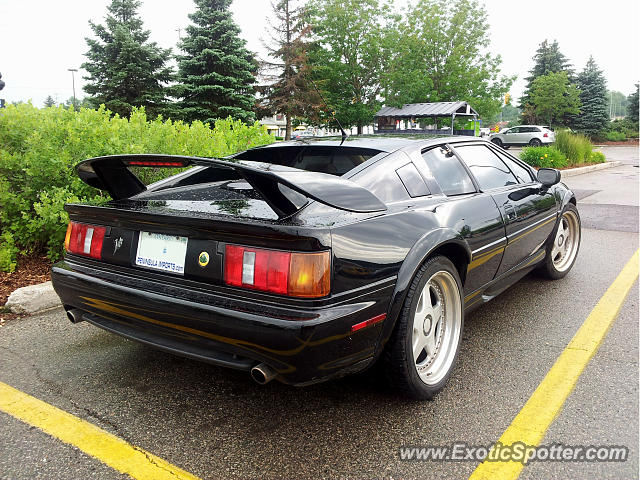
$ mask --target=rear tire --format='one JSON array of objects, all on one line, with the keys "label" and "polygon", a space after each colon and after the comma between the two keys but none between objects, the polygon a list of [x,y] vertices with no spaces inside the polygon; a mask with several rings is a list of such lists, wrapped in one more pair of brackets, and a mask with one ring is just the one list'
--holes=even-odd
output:
[{"label": "rear tire", "polygon": [[547,243],[547,253],[544,261],[538,270],[544,276],[551,279],[560,279],[567,275],[575,263],[579,249],[581,238],[581,220],[576,206],[569,202],[564,209],[560,218]]},{"label": "rear tire", "polygon": [[499,147],[503,147],[503,143],[500,139],[496,138],[495,138],[491,140],[492,143]]},{"label": "rear tire", "polygon": [[421,400],[431,399],[443,389],[453,370],[460,347],[464,321],[462,287],[458,272],[450,260],[442,256],[437,256],[428,260],[420,269],[412,281],[399,318],[383,354],[383,367],[389,383],[398,391],[409,397]]},{"label": "rear tire", "polygon": [[542,145],[542,144],[541,140],[537,138],[533,138],[529,143],[530,146],[534,147],[538,147]]}]

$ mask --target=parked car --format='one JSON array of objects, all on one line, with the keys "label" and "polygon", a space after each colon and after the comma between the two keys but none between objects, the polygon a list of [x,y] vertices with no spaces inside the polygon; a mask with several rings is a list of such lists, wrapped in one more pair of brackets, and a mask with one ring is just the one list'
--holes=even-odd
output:
[{"label": "parked car", "polygon": [[[105,330],[173,353],[248,372],[261,385],[275,378],[288,384],[305,385],[360,371],[379,361],[398,391],[420,399],[432,398],[449,379],[460,348],[465,314],[496,296],[535,268],[553,280],[567,275],[579,250],[581,230],[575,195],[560,180],[559,170],[534,169],[485,140],[470,137],[404,138],[379,136],[283,142],[238,153],[226,159],[154,155],[116,155],[85,160],[76,167],[83,182],[108,192],[112,200],[103,205],[67,204],[70,221],[65,241],[66,257],[52,268],[52,282],[72,323],[86,321]],[[146,187],[129,167],[193,167]]]},{"label": "parked car", "polygon": [[311,130],[305,130],[301,131],[295,131],[292,135],[291,137],[293,140],[298,139],[307,139],[315,137],[317,135]]},{"label": "parked car", "polygon": [[480,137],[482,137],[489,136],[491,132],[492,131],[488,128],[481,128],[479,129]]},{"label": "parked car", "polygon": [[538,146],[550,144],[555,141],[555,133],[547,126],[521,125],[506,129],[498,133],[494,133],[489,136],[490,141],[497,145],[506,149],[512,146]]}]

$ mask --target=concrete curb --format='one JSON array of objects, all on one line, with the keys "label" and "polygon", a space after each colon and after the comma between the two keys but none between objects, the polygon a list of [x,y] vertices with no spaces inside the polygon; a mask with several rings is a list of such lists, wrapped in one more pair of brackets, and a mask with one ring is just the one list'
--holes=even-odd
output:
[{"label": "concrete curb", "polygon": [[25,313],[30,314],[54,308],[61,306],[60,300],[53,288],[51,281],[38,284],[19,288],[12,292],[5,305],[12,313]]},{"label": "concrete curb", "polygon": [[622,161],[611,161],[609,162],[570,169],[564,170],[561,171],[561,177],[564,178],[583,174],[599,170],[611,168],[616,167],[622,165]]}]

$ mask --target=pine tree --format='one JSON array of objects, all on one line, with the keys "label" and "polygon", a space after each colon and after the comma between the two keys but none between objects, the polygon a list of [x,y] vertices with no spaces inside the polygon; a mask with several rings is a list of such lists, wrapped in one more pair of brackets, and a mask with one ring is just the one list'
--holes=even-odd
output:
[{"label": "pine tree", "polygon": [[149,42],[150,31],[143,30],[143,23],[136,12],[141,3],[136,0],[111,0],[105,20],[106,25],[100,25],[88,22],[97,39],[86,38],[89,50],[86,54],[88,60],[81,66],[90,74],[84,78],[88,82],[84,89],[90,96],[90,102],[96,106],[104,103],[108,109],[123,116],[129,116],[133,107],[144,106],[151,117],[161,113],[166,103],[164,85],[171,80],[173,70],[165,64],[171,55],[170,49],[162,49],[154,42]]},{"label": "pine tree", "polygon": [[178,116],[188,121],[198,120],[211,123],[219,118],[231,117],[247,122],[256,120],[253,111],[255,102],[254,93],[255,74],[257,70],[257,64],[252,53],[245,48],[246,42],[239,37],[240,30],[233,20],[229,7],[232,0],[195,0],[197,10],[188,16],[193,23],[186,28],[186,37],[178,44],[184,54],[178,56],[178,84],[174,88],[175,96],[179,98],[178,109]]},{"label": "pine tree", "polygon": [[631,119],[634,123],[639,121],[639,102],[640,84],[636,84],[636,91],[627,97],[628,102],[627,111],[627,118]]},{"label": "pine tree", "polygon": [[296,6],[295,0],[279,0],[272,4],[276,24],[271,26],[271,44],[264,44],[274,61],[265,61],[261,64],[268,74],[264,75],[265,79],[272,82],[264,87],[265,94],[264,103],[265,107],[272,112],[284,114],[286,119],[286,140],[291,139],[292,123],[292,117],[314,116],[314,111],[319,105],[319,99],[317,94],[310,83],[310,66],[308,62],[308,49],[309,45],[307,38],[310,32],[310,27],[307,21],[307,9],[303,6]]},{"label": "pine tree", "polygon": [[580,98],[582,105],[580,115],[573,118],[573,127],[577,130],[588,135],[592,136],[603,130],[608,124],[610,120],[607,108],[607,94],[606,81],[601,70],[600,71],[591,55],[583,71],[577,76],[576,85],[580,91]]},{"label": "pine tree", "polygon": [[540,45],[533,57],[534,67],[530,72],[530,76],[524,78],[527,82],[523,95],[520,99],[520,107],[526,110],[528,104],[530,104],[530,96],[533,83],[536,78],[551,73],[566,72],[568,77],[569,81],[573,80],[574,72],[571,65],[568,60],[559,50],[559,46],[556,39],[551,44],[545,39]]},{"label": "pine tree", "polygon": [[55,101],[51,95],[48,95],[44,102],[44,106],[48,108],[48,107],[52,107],[56,105]]}]

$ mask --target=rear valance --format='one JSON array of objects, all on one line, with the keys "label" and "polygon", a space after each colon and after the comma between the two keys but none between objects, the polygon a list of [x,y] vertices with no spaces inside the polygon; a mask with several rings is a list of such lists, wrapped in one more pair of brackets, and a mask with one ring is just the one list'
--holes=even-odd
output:
[{"label": "rear valance", "polygon": [[374,212],[386,210],[386,206],[373,194],[358,184],[340,177],[328,174],[306,171],[279,165],[247,161],[236,161],[208,158],[147,154],[139,155],[117,155],[93,158],[82,162],[76,166],[78,176],[88,185],[108,192],[114,200],[125,199],[144,192],[147,188],[128,167],[135,166],[158,168],[200,166],[234,171],[246,180],[264,199],[280,218],[294,213],[303,205],[286,189],[290,189],[305,197],[342,210],[356,212]]}]

